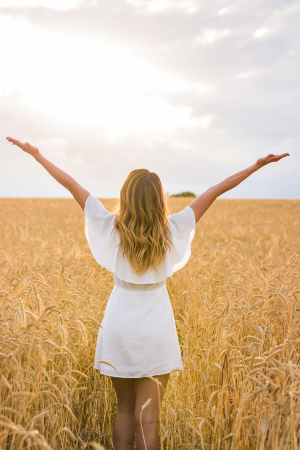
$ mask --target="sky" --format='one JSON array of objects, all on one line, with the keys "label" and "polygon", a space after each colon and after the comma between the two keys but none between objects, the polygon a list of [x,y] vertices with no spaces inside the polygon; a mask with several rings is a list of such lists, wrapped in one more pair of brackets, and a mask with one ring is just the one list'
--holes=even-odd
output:
[{"label": "sky", "polygon": [[271,153],[290,152],[290,157],[262,168],[236,188],[223,195],[227,198],[300,198],[299,170],[300,166],[300,31],[300,1],[284,0],[118,0],[0,0],[0,197],[70,197],[70,193],[56,182],[34,158],[4,140],[8,136],[36,145],[45,157],[72,176],[91,193],[98,197],[118,197],[123,181],[131,170],[144,167],[159,174],[167,194],[190,190],[198,195],[230,175],[254,164],[257,159]]}]

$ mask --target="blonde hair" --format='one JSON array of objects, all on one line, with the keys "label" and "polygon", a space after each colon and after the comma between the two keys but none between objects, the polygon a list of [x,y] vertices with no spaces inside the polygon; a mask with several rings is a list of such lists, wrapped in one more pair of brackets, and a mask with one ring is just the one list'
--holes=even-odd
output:
[{"label": "blonde hair", "polygon": [[146,169],[137,169],[130,172],[121,189],[120,194],[120,200],[119,204],[116,208],[116,218],[114,224],[114,228],[118,232],[120,239],[120,246],[124,255],[138,275],[142,275],[150,268],[156,271],[158,266],[163,260],[167,251],[171,248],[171,233],[167,219],[168,210],[166,200],[161,181],[157,174]]}]

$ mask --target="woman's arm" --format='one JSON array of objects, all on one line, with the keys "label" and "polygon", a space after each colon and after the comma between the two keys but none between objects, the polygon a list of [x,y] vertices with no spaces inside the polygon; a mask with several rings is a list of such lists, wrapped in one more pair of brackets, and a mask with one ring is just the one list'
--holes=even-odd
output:
[{"label": "woman's arm", "polygon": [[8,137],[7,140],[13,144],[21,148],[22,150],[31,155],[47,170],[49,174],[63,186],[70,191],[84,212],[85,203],[90,194],[89,192],[76,182],[73,178],[53,164],[42,155],[37,147],[32,146],[28,143],[24,144],[17,140]]},{"label": "woman's arm", "polygon": [[259,158],[255,164],[227,178],[221,182],[211,187],[194,201],[189,205],[193,210],[196,218],[196,222],[198,222],[202,216],[209,207],[214,201],[217,197],[239,185],[243,181],[247,178],[253,173],[262,167],[272,162],[276,162],[285,157],[290,155],[287,153],[280,155],[275,155],[271,154],[263,158]]}]

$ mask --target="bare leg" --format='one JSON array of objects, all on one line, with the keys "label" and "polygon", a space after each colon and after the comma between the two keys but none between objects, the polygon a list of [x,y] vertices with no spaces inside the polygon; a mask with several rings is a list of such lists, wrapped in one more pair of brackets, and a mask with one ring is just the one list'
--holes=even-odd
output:
[{"label": "bare leg", "polygon": [[112,382],[117,394],[118,405],[118,409],[113,428],[113,441],[115,446],[115,450],[133,450],[135,437],[135,422],[134,418],[135,404],[136,399],[135,394],[135,379],[111,377]]},{"label": "bare leg", "polygon": [[[163,388],[159,385],[159,396],[158,393],[158,386],[156,382],[149,378],[141,378],[136,380],[136,403],[134,415],[135,419],[137,434],[137,444],[136,446],[137,450],[145,450],[145,446],[144,439],[145,439],[147,450],[158,450],[159,446],[157,430],[157,425],[159,414],[160,403],[163,397],[164,391],[166,389],[169,377],[168,373],[163,375],[159,375],[154,377],[162,384]],[[151,403],[142,411],[142,424],[141,421],[141,410],[143,405],[151,397]]]}]

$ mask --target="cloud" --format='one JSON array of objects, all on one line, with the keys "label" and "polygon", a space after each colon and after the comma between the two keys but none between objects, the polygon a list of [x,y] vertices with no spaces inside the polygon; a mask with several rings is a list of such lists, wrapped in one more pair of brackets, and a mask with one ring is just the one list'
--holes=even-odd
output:
[{"label": "cloud", "polygon": [[[234,1],[221,15],[217,12],[224,9],[223,2],[219,0],[215,2],[169,1],[124,0],[96,1],[85,0],[79,3],[77,7],[66,11],[42,6],[28,7],[0,7],[0,13],[16,17],[21,17],[42,28],[48,27],[63,33],[72,33],[76,35],[89,36],[131,48],[142,58],[152,62],[156,67],[169,71],[192,83],[201,81],[205,84],[218,84],[239,73],[247,73],[257,69],[266,69],[283,70],[285,61],[291,58],[287,55],[297,50],[299,41],[298,32],[299,14],[299,1],[294,1],[284,4],[279,0],[274,1],[266,0],[262,2],[257,0],[249,3]],[[149,11],[150,5],[157,4],[165,7],[155,9],[155,13]]]},{"label": "cloud", "polygon": [[[295,140],[289,139],[280,142],[277,146],[264,149],[258,140],[254,153],[252,148],[255,142],[245,142],[238,148],[234,139],[224,132],[201,129],[179,129],[169,136],[161,134],[125,135],[110,140],[98,127],[84,128],[62,127],[60,123],[50,119],[33,110],[18,93],[0,97],[0,142],[2,163],[7,169],[0,186],[3,196],[7,195],[4,186],[12,196],[68,196],[68,192],[61,187],[28,155],[4,141],[6,135],[14,136],[23,141],[28,141],[39,147],[42,154],[68,173],[95,195],[106,197],[116,197],[121,186],[129,171],[139,167],[146,167],[160,175],[167,192],[172,193],[188,189],[194,191],[198,194],[227,176],[253,163],[255,159],[266,153],[277,151],[296,153],[299,147]],[[299,192],[294,190],[292,179],[296,177],[295,165],[290,166],[284,161],[280,168],[275,167],[251,180],[226,197],[292,197],[299,196]],[[274,183],[274,176],[284,169],[286,177]],[[293,161],[298,163],[299,158]]]},{"label": "cloud", "polygon": [[[94,189],[98,189],[97,183],[101,181],[105,195],[115,195],[128,171],[140,166],[146,166],[160,173],[168,191],[193,188],[197,193],[273,149],[291,152],[295,162],[282,161],[286,180],[280,174],[280,167],[265,169],[230,195],[264,197],[299,197],[300,191],[295,167],[299,161],[300,143],[299,123],[299,35],[300,1],[258,0],[251,2],[233,1],[226,5],[220,0],[209,2],[169,0],[83,0],[74,7],[65,10],[37,5],[16,7],[0,6],[0,14],[27,21],[36,27],[48,28],[62,34],[81,36],[112,43],[122,48],[127,48],[157,69],[169,72],[182,81],[182,87],[173,90],[161,89],[148,94],[154,98],[161,98],[174,108],[188,108],[191,119],[198,120],[198,126],[180,128],[169,133],[155,133],[125,134],[110,140],[99,127],[63,125],[57,121],[32,109],[17,93],[0,99],[1,136],[6,131],[47,146],[54,143],[60,148],[58,158],[77,175],[76,165],[80,160],[87,175],[77,174]],[[259,180],[264,183],[265,192],[259,190]],[[274,174],[279,177],[276,186],[272,183]]]}]

